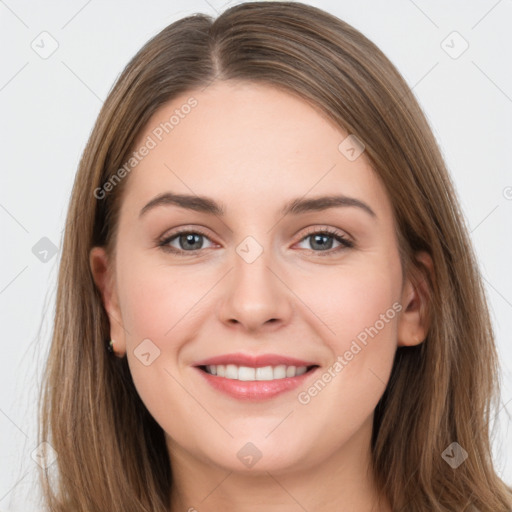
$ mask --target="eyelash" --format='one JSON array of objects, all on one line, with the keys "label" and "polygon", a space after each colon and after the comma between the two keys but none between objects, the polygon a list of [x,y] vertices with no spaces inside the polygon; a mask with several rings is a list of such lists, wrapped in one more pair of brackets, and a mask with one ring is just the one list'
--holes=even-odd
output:
[{"label": "eyelash", "polygon": [[[325,251],[316,251],[312,249],[307,249],[307,251],[318,254],[323,257],[328,257],[334,255],[343,250],[353,248],[355,244],[335,229],[325,228],[321,229],[313,228],[298,241],[300,242],[314,235],[328,235],[332,237],[342,245],[334,249],[330,249]],[[171,247],[168,244],[180,235],[187,234],[197,234],[209,239],[209,236],[199,229],[190,230],[192,229],[183,228],[162,239],[158,240],[158,246],[163,250],[178,256],[198,256],[197,251],[201,251],[203,249],[197,249],[190,251],[185,251]]]}]

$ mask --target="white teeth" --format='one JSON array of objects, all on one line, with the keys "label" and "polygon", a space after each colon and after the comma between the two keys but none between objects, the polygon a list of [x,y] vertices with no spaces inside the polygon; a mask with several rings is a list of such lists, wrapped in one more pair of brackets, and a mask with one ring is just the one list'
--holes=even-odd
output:
[{"label": "white teeth", "polygon": [[232,364],[226,365],[206,365],[206,371],[211,374],[235,380],[246,381],[267,381],[293,377],[303,375],[307,370],[307,366],[302,366],[298,367],[282,365],[261,367],[255,368],[253,367],[239,366]]},{"label": "white teeth", "polygon": [[236,365],[232,364],[227,364],[229,365],[226,365],[225,377],[229,379],[238,379],[238,368]]},{"label": "white teeth", "polygon": [[280,365],[273,368],[273,373],[274,379],[281,379],[286,377],[286,366],[284,365]]},{"label": "white teeth", "polygon": [[251,381],[255,380],[256,369],[255,368],[245,367],[241,367],[239,368],[238,369],[238,380],[245,381]]},{"label": "white teeth", "polygon": [[291,377],[295,376],[296,372],[296,367],[294,366],[288,366],[286,370],[286,375],[287,377]]},{"label": "white teeth", "polygon": [[260,367],[256,368],[256,377],[255,375],[256,380],[260,381],[267,380],[273,380],[273,370],[271,366],[267,366],[265,367]]}]

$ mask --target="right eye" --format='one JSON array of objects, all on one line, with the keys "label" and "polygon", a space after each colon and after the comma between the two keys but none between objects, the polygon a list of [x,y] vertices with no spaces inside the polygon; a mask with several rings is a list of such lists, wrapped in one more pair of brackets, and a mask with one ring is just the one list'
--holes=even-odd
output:
[{"label": "right eye", "polygon": [[203,240],[205,239],[209,240],[206,234],[196,230],[183,229],[165,237],[159,242],[159,246],[165,251],[178,255],[194,255],[195,252],[205,248],[203,245]]}]

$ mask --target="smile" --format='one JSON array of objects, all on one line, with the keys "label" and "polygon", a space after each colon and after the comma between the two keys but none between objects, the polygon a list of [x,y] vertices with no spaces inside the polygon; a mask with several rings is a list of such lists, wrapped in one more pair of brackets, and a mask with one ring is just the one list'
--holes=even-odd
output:
[{"label": "smile", "polygon": [[300,367],[283,365],[258,367],[239,366],[232,364],[220,365],[208,365],[200,367],[205,371],[211,375],[222,377],[233,380],[246,381],[270,381],[299,376],[305,373],[313,367],[299,366]]},{"label": "smile", "polygon": [[214,365],[196,366],[195,368],[210,387],[232,398],[245,401],[264,401],[293,390],[301,385],[305,387],[305,381],[313,375],[319,367],[318,365],[308,366],[289,366],[283,365],[259,367],[238,366],[233,364],[221,365]]}]

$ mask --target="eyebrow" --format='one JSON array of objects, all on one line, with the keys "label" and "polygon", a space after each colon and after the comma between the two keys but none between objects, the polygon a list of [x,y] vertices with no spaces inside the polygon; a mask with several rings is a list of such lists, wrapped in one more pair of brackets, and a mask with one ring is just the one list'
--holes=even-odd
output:
[{"label": "eyebrow", "polygon": [[[358,199],[342,195],[329,195],[309,199],[299,198],[294,199],[285,204],[280,212],[282,216],[290,215],[296,215],[309,212],[322,211],[330,208],[339,207],[354,207],[359,208],[373,217],[377,217],[375,213],[369,205]],[[139,218],[151,210],[157,207],[170,205],[203,213],[221,217],[225,215],[225,209],[223,205],[210,198],[203,196],[180,194],[166,192],[157,196],[147,203],[141,210],[139,214]]]}]

